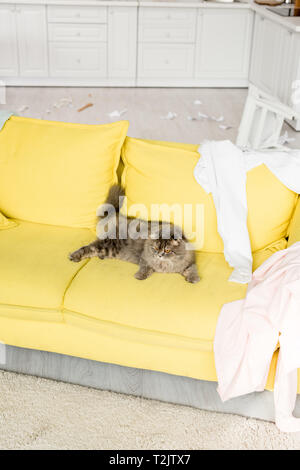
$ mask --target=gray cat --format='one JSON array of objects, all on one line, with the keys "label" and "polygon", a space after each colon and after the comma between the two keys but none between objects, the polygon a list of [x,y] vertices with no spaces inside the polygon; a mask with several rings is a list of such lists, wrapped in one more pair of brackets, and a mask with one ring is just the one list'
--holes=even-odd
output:
[{"label": "gray cat", "polygon": [[153,272],[174,273],[180,273],[189,283],[196,283],[200,281],[195,260],[195,254],[181,230],[173,224],[165,222],[150,222],[136,218],[126,217],[119,213],[124,197],[124,191],[119,185],[115,185],[110,188],[106,203],[98,209],[99,221],[97,225],[97,233],[98,239],[74,252],[68,256],[71,261],[78,262],[86,258],[97,257],[101,259],[110,258],[115,258],[131,262],[140,266],[134,277],[140,280],[147,279]]}]

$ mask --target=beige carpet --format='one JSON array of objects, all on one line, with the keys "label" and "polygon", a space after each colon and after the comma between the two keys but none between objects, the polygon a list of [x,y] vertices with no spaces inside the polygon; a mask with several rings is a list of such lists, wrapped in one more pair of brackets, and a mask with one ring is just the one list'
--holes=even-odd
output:
[{"label": "beige carpet", "polygon": [[183,406],[175,405],[108,392],[22,375],[0,371],[0,449],[167,449],[300,449],[300,434],[281,434],[273,424],[232,415],[202,411]]}]

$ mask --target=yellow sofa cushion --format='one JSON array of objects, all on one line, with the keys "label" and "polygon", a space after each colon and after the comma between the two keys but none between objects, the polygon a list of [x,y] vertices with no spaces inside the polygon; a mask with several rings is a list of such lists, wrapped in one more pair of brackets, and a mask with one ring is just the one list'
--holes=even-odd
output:
[{"label": "yellow sofa cushion", "polygon": [[[193,175],[194,168],[200,156],[197,151],[198,145],[179,144],[136,139],[127,137],[122,149],[122,158],[125,164],[122,180],[128,200],[128,213],[132,204],[145,204],[149,214],[151,204],[192,204],[194,209],[199,204],[203,204],[204,210],[203,243],[198,242],[194,248],[206,252],[223,252],[223,242],[217,231],[217,222],[215,209],[212,196],[207,194],[196,181]],[[251,241],[252,251],[256,251],[286,236],[288,226],[295,204],[297,195],[285,187],[265,166],[263,165],[251,170],[247,177],[248,227]]]},{"label": "yellow sofa cushion", "polygon": [[43,320],[53,316],[47,311],[53,309],[60,309],[62,304],[65,291],[80,267],[68,260],[68,253],[94,238],[92,231],[87,229],[76,229],[36,224],[18,221],[18,225],[12,230],[6,230],[0,231],[0,315],[20,316],[29,319],[34,317]]},{"label": "yellow sofa cushion", "polygon": [[16,222],[6,217],[0,212],[0,230],[3,230],[14,227],[18,224]]},{"label": "yellow sofa cushion", "polygon": [[0,134],[0,208],[8,217],[46,224],[85,228],[94,227],[96,222],[96,208],[105,201],[109,187],[117,181],[116,172],[120,157],[120,151],[127,132],[128,122],[124,121],[103,125],[86,125],[47,121],[13,116],[6,123]]},{"label": "yellow sofa cushion", "polygon": [[[69,311],[78,313],[87,318],[116,325],[123,325],[149,334],[170,335],[174,338],[174,344],[178,344],[180,338],[200,341],[206,349],[205,343],[213,341],[218,316],[224,303],[243,298],[246,292],[247,286],[228,282],[228,278],[232,270],[225,261],[223,254],[201,252],[197,254],[197,262],[201,281],[197,284],[188,284],[180,274],[167,274],[155,273],[145,281],[138,281],[133,277],[138,266],[117,260],[106,260],[92,259],[78,274],[70,286],[65,297],[64,308]],[[258,252],[258,262],[262,263],[272,252],[286,247],[286,240],[282,240],[262,252]],[[258,266],[255,254],[254,269]]]},{"label": "yellow sofa cushion", "polygon": [[295,210],[288,229],[288,233],[289,237],[288,242],[288,246],[290,246],[295,243],[300,241],[300,198],[299,196]]}]

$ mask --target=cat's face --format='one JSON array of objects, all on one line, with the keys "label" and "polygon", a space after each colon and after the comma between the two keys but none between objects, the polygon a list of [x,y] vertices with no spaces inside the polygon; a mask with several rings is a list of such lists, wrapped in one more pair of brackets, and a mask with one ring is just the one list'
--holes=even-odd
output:
[{"label": "cat's face", "polygon": [[180,239],[158,239],[156,240],[151,240],[149,247],[152,253],[153,257],[162,260],[169,260],[173,259],[178,256],[185,254],[186,249],[184,240]]}]

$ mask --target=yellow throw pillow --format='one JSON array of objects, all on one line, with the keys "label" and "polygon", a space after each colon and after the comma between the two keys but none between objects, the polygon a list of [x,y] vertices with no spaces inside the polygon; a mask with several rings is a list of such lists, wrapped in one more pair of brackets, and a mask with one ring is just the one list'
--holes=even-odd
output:
[{"label": "yellow throw pillow", "polygon": [[85,125],[34,119],[12,116],[0,133],[0,207],[8,217],[46,224],[86,228],[94,228],[96,221],[96,208],[104,202],[110,186],[118,181],[116,171],[119,163],[121,148],[127,133],[128,121],[122,121],[104,125]]},{"label": "yellow throw pillow", "polygon": [[17,225],[16,222],[7,218],[0,212],[0,231],[6,229],[14,227]]},{"label": "yellow throw pillow", "polygon": [[[122,180],[127,196],[127,207],[123,209],[132,215],[131,208],[133,204],[142,204],[146,206],[147,212],[139,215],[149,217],[151,204],[178,204],[182,207],[186,204],[191,204],[192,209],[193,230],[196,234],[196,206],[202,203],[203,211],[203,224],[198,227],[197,237],[192,240],[197,250],[208,252],[223,252],[223,242],[217,231],[217,225],[216,212],[212,196],[207,194],[204,190],[196,181],[193,174],[194,168],[200,156],[197,150],[199,145],[180,144],[136,139],[127,137],[122,149],[122,158],[125,165]],[[263,164],[262,165],[251,170],[247,177],[248,227],[253,251],[257,251],[286,236],[288,225],[297,199],[297,195],[285,187]],[[197,221],[201,220],[199,212]],[[187,222],[190,227],[190,221],[187,217]],[[185,223],[182,228],[186,231]],[[171,220],[174,220],[171,213]]]}]

